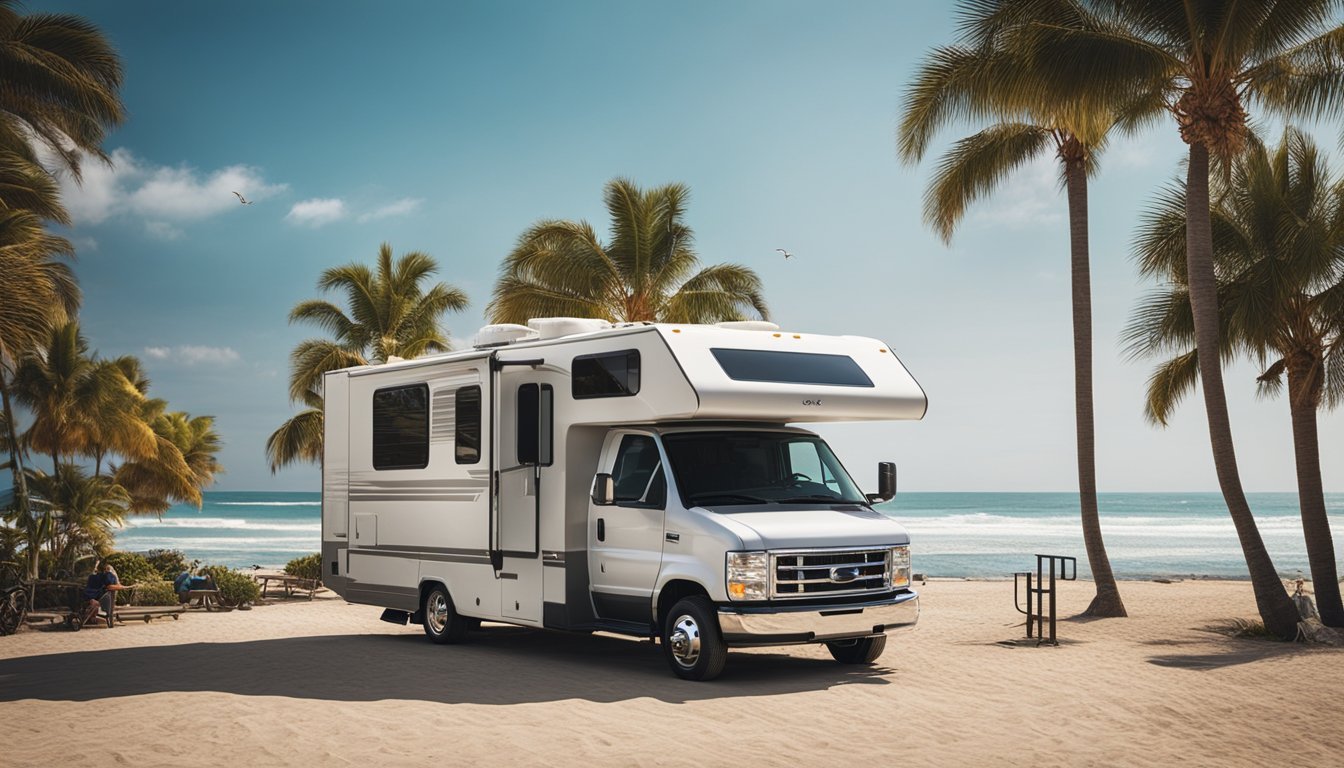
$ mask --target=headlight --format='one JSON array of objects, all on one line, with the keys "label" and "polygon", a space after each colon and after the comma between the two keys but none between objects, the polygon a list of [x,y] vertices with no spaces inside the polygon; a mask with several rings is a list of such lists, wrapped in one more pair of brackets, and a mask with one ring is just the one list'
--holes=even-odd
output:
[{"label": "headlight", "polygon": [[892,547],[889,559],[889,568],[888,573],[889,583],[892,588],[909,588],[911,579],[911,558],[908,546]]},{"label": "headlight", "polygon": [[726,577],[728,597],[732,600],[764,600],[768,598],[768,555],[764,552],[728,552],[726,558]]}]

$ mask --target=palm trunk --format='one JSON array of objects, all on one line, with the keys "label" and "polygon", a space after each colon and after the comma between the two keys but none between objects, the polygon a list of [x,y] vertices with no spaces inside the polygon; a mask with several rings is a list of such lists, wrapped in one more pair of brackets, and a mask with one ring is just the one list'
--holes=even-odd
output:
[{"label": "palm trunk", "polygon": [[1082,159],[1065,160],[1065,166],[1069,212],[1072,285],[1072,304],[1077,450],[1081,518],[1085,547],[1097,594],[1084,614],[1102,617],[1123,617],[1127,615],[1107,555],[1099,522],[1096,481],[1092,365],[1092,328],[1086,171]]},{"label": "palm trunk", "polygon": [[[2,404],[7,438],[10,448],[13,477],[14,501],[16,512],[24,522],[31,525],[30,517],[31,513],[25,474],[22,463],[22,450],[18,441],[13,412],[3,363],[5,350],[0,342],[0,400]],[[40,560],[37,548],[30,541],[29,546],[29,581],[37,578]]]},{"label": "palm trunk", "polygon": [[1236,529],[1250,575],[1259,613],[1268,631],[1286,640],[1296,638],[1299,616],[1281,581],[1265,548],[1246,499],[1239,477],[1221,373],[1220,334],[1216,284],[1212,256],[1212,240],[1209,195],[1209,151],[1204,144],[1193,141],[1190,145],[1186,194],[1187,236],[1187,281],[1193,313],[1200,374],[1214,462],[1220,487]]},{"label": "palm trunk", "polygon": [[1322,623],[1334,627],[1344,627],[1344,606],[1341,601],[1333,542],[1324,499],[1321,474],[1317,425],[1317,406],[1320,391],[1311,373],[1290,361],[1287,367],[1289,400],[1291,413],[1300,508],[1306,547],[1317,605]]}]

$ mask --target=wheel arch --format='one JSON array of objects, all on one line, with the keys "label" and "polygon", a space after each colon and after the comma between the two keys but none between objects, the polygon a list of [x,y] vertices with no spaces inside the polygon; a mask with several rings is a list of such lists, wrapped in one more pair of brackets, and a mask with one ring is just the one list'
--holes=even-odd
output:
[{"label": "wheel arch", "polygon": [[655,607],[655,618],[657,634],[661,634],[662,628],[671,609],[679,600],[690,596],[699,595],[709,598],[708,590],[700,583],[687,579],[678,578],[670,580],[663,585],[659,592]]}]

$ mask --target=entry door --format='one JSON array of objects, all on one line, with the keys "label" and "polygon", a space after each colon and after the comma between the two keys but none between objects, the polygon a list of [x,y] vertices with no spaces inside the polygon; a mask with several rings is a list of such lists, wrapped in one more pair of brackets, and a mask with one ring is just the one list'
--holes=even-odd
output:
[{"label": "entry door", "polygon": [[540,622],[542,614],[542,562],[538,534],[542,499],[548,494],[560,493],[562,489],[549,487],[553,457],[554,388],[529,371],[525,373],[506,372],[500,376],[500,397],[497,466],[499,470],[495,541],[495,547],[503,552],[500,580],[503,616]]},{"label": "entry door", "polygon": [[615,504],[606,506],[590,505],[589,524],[590,574],[595,606],[602,617],[641,622],[649,621],[650,601],[661,564],[667,485],[666,466],[657,439],[649,433],[621,431],[608,435],[599,471],[612,474],[615,488]]}]

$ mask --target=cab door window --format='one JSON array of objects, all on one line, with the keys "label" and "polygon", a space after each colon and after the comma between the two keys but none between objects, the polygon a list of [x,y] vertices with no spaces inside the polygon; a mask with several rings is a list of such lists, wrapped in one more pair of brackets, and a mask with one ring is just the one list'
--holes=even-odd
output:
[{"label": "cab door window", "polygon": [[643,506],[663,508],[665,504],[667,486],[665,473],[656,441],[649,435],[632,435],[623,436],[619,447],[612,472],[615,489],[615,503],[624,506]]}]

